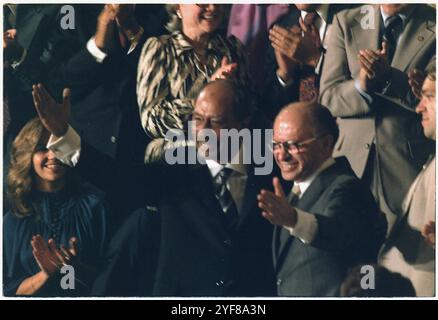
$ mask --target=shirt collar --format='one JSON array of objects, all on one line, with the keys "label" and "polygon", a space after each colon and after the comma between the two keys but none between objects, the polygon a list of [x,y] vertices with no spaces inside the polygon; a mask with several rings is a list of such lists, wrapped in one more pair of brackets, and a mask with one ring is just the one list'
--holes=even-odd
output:
[{"label": "shirt collar", "polygon": [[[172,32],[171,37],[173,38],[177,56],[179,56],[185,52],[186,51],[194,51],[193,47],[186,38],[182,32],[182,31],[179,30]],[[222,41],[224,41],[220,35],[216,33],[215,33],[211,35],[209,42],[207,46],[207,51],[213,51],[217,52],[219,48],[223,48],[225,46]]]},{"label": "shirt collar", "polygon": [[325,160],[319,168],[309,177],[306,180],[298,182],[294,182],[294,186],[297,185],[299,186],[301,197],[315,179],[320,173],[334,164],[335,164],[335,162],[334,158],[330,157],[329,158]]},{"label": "shirt collar", "polygon": [[[404,12],[398,14],[399,16],[402,20],[403,30],[406,25],[413,11],[414,7],[412,6],[408,6]],[[386,26],[386,22],[389,17],[382,9],[380,6],[380,10],[383,21],[384,22],[384,26]]]},{"label": "shirt collar", "polygon": [[[243,162],[243,152],[241,147],[238,154],[234,156],[231,162],[224,165],[220,164],[214,160],[208,159],[205,160],[207,166],[213,178],[225,167],[233,170],[233,173],[236,172],[242,175],[247,175],[247,167]],[[235,162],[238,156],[239,160]]]}]

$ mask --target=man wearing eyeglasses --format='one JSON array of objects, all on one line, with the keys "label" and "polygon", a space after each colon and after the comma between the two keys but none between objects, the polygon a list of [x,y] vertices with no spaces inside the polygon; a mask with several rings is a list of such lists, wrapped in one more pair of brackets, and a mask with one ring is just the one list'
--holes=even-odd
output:
[{"label": "man wearing eyeglasses", "polygon": [[273,178],[274,193],[263,189],[258,196],[259,206],[263,211],[262,215],[276,226],[274,233],[273,251],[277,280],[277,292],[279,296],[338,296],[339,287],[348,269],[356,264],[374,262],[379,248],[383,242],[386,231],[386,221],[379,211],[370,191],[354,174],[346,158],[333,159],[331,155],[339,133],[337,125],[327,108],[315,103],[295,103],[287,106],[279,113],[274,124],[274,134],[273,151],[275,159],[281,171],[282,179],[295,182],[289,197],[285,194],[277,178]]}]

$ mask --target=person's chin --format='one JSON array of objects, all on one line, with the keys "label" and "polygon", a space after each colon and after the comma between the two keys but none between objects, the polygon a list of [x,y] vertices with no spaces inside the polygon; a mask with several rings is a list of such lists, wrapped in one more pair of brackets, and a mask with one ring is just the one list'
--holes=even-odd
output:
[{"label": "person's chin", "polygon": [[297,173],[292,171],[284,171],[280,172],[282,173],[282,178],[286,181],[294,181],[296,179]]}]

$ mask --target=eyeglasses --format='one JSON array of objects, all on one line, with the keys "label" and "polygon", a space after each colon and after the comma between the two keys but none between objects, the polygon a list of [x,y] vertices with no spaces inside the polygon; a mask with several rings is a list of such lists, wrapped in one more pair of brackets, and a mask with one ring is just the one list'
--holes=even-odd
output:
[{"label": "eyeglasses", "polygon": [[282,147],[285,151],[286,151],[291,154],[296,154],[302,152],[305,145],[317,140],[322,136],[316,136],[318,137],[313,137],[309,139],[297,142],[291,141],[293,140],[282,142],[273,141],[273,151],[276,152],[280,151]]}]

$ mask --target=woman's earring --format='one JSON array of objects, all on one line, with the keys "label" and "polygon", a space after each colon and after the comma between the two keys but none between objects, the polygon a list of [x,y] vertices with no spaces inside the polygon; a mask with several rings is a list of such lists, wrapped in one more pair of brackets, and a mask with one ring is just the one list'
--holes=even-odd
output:
[{"label": "woman's earring", "polygon": [[182,19],[181,12],[180,11],[176,11],[176,15],[177,15],[179,19]]}]

